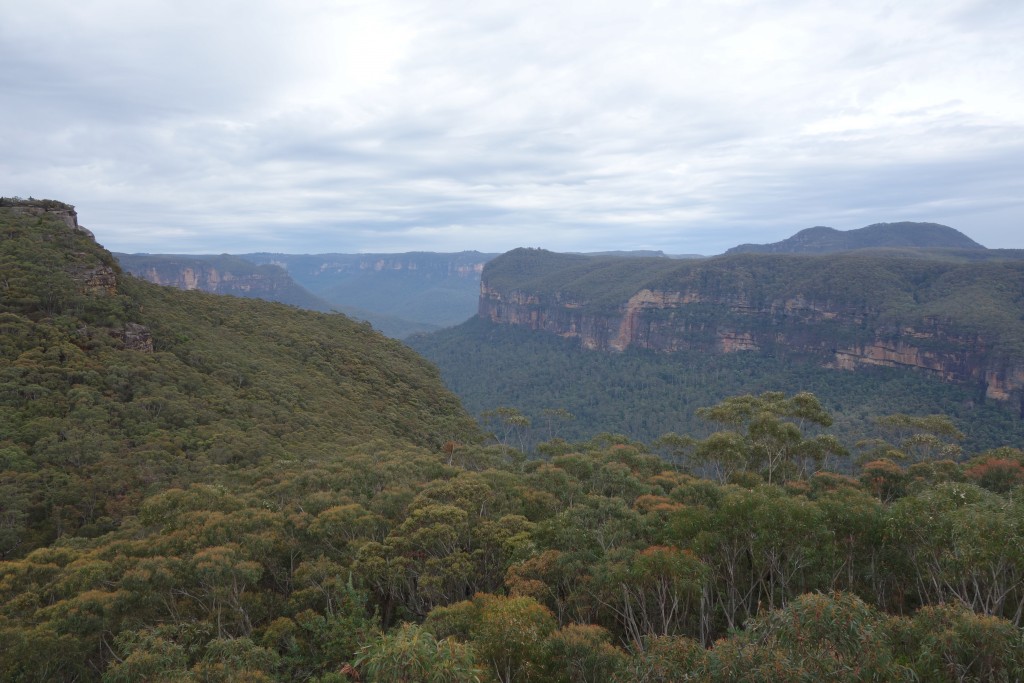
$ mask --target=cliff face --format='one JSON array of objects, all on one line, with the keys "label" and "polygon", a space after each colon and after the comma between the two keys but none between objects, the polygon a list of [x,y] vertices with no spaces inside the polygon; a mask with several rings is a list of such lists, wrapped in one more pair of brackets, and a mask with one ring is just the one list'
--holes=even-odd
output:
[{"label": "cliff face", "polygon": [[[118,284],[116,270],[105,258],[92,233],[78,223],[76,209],[71,205],[53,200],[18,199],[0,198],[0,208],[16,221],[28,220],[51,226],[50,232],[35,236],[39,240],[63,246],[66,250],[61,267],[82,294],[95,297],[116,296]],[[7,238],[14,239],[19,233],[13,227]]]},{"label": "cliff face", "polygon": [[122,266],[134,275],[153,283],[185,290],[199,290],[220,294],[243,295],[255,296],[261,294],[269,294],[293,284],[283,271],[271,272],[260,271],[253,268],[242,269],[241,272],[220,266],[214,262],[146,262],[130,258],[126,258],[122,255],[120,259]]},{"label": "cliff face", "polygon": [[[479,278],[484,266],[484,261],[469,263],[454,259],[442,258],[447,255],[385,254],[368,254],[364,255],[325,255],[324,261],[317,266],[317,273],[321,275],[331,273],[336,274],[372,271],[377,273],[401,271],[426,274],[442,277],[471,278]],[[269,262],[286,268],[290,265],[288,259],[281,259]]]},{"label": "cliff face", "polygon": [[[834,297],[802,294],[815,288],[809,284],[772,287],[762,285],[757,277],[731,263],[712,272],[691,269],[673,279],[683,286],[667,288],[643,287],[614,305],[605,299],[599,306],[578,290],[572,294],[550,289],[512,288],[506,271],[498,274],[496,286],[485,271],[481,285],[478,315],[497,323],[523,326],[578,340],[583,349],[612,352],[635,348],[666,352],[694,350],[710,353],[758,352],[808,359],[824,367],[849,371],[870,366],[917,368],[952,382],[977,385],[988,399],[1019,400],[1024,388],[1024,360],[999,345],[996,334],[945,315],[929,315],[906,304],[901,315],[914,323],[902,323],[888,309],[891,303],[860,300],[845,293]],[[1010,319],[1018,315],[1024,297],[1006,301]],[[919,292],[911,292],[902,297],[912,302],[924,296]]]},{"label": "cliff face", "polygon": [[118,339],[125,349],[150,353],[154,350],[148,327],[125,318],[131,308],[125,305],[127,298],[121,290],[123,274],[110,254],[98,244],[90,231],[79,225],[74,206],[53,200],[38,199],[0,198],[0,260],[4,265],[0,275],[1,311],[35,320],[47,320],[56,315],[77,318],[79,324],[74,335],[75,342],[86,343],[100,335]]},{"label": "cliff face", "polygon": [[277,301],[313,310],[328,311],[330,306],[301,287],[281,268],[271,265],[257,265],[233,256],[181,256],[175,255],[117,254],[121,267],[132,275],[156,284],[187,290],[199,290],[211,293]]},{"label": "cliff face", "polygon": [[71,205],[53,200],[27,200],[0,198],[0,206],[15,215],[31,215],[47,221],[56,220],[62,222],[71,231],[93,238],[92,233],[78,224],[76,209]]}]

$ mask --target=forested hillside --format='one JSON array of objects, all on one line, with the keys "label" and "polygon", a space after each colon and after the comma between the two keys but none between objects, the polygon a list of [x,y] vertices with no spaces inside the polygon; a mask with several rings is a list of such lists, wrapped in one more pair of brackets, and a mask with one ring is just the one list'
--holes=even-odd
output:
[{"label": "forested hillside", "polygon": [[893,412],[948,414],[965,434],[964,448],[972,453],[1005,443],[1024,443],[1024,261],[1017,252],[940,250],[864,251],[822,256],[741,254],[700,260],[630,259],[518,249],[491,261],[484,271],[479,318],[440,332],[411,339],[409,343],[441,368],[444,379],[476,416],[504,407],[519,409],[532,424],[527,442],[545,439],[551,411],[567,411],[575,417],[560,428],[572,438],[584,438],[604,429],[647,441],[669,431],[689,433],[705,429],[695,409],[737,393],[771,390],[814,391],[836,416],[835,431],[846,440],[871,437],[873,418]]},{"label": "forested hillside", "polygon": [[[835,437],[830,412],[810,393],[750,392],[707,404],[699,414],[708,427],[701,435],[670,434],[649,444],[606,433],[572,443],[561,438],[554,414],[550,436],[529,458],[514,447],[523,422],[514,411],[495,414],[495,438],[486,442],[431,367],[406,348],[343,316],[306,312],[279,304],[157,287],[128,277],[77,223],[72,207],[55,202],[0,200],[0,681],[348,682],[451,681],[604,683],[692,681],[1012,681],[1024,678],[1024,503],[1024,452],[1008,446],[956,461],[960,434],[945,416],[890,415],[878,423],[883,438],[857,446]],[[849,451],[857,469],[844,475],[829,470]]]},{"label": "forested hillside", "polygon": [[54,202],[0,207],[3,285],[0,313],[3,342],[0,371],[0,463],[5,470],[0,557],[20,556],[59,537],[96,534],[117,527],[148,493],[194,482],[229,482],[238,467],[325,461],[352,448],[380,442],[391,447],[436,449],[447,440],[472,438],[475,427],[429,365],[406,348],[341,315],[316,314],[281,305],[157,287],[123,274],[110,254],[75,224],[70,208]]}]

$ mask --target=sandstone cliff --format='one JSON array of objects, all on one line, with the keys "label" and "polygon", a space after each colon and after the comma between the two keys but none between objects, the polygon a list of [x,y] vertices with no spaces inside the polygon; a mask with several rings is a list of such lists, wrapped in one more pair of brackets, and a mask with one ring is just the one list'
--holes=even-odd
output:
[{"label": "sandstone cliff", "polygon": [[809,360],[828,368],[850,371],[869,366],[912,367],[954,382],[976,385],[987,399],[1019,400],[1024,386],[1024,260],[1000,260],[987,263],[964,263],[895,256],[780,256],[742,255],[664,265],[662,260],[619,262],[608,259],[583,259],[533,250],[517,250],[492,261],[483,273],[478,314],[496,323],[523,326],[578,340],[583,348],[608,352],[639,348],[665,352],[696,350],[712,353],[755,352]]},{"label": "sandstone cliff", "polygon": [[152,338],[147,326],[123,318],[134,314],[122,289],[123,273],[111,255],[96,242],[93,234],[79,224],[74,206],[53,199],[0,198],[0,214],[3,268],[0,274],[0,287],[9,304],[2,310],[24,315],[35,320],[48,320],[60,315],[66,319],[77,318],[81,325],[75,330],[74,339],[86,345],[98,336],[119,340],[126,349],[148,353],[154,352]]},{"label": "sandstone cliff", "polygon": [[277,301],[313,310],[329,311],[332,307],[300,286],[282,268],[272,265],[256,265],[240,258],[228,255],[207,256],[134,254],[116,254],[121,267],[135,276],[153,283],[185,290],[199,290],[211,293]]}]

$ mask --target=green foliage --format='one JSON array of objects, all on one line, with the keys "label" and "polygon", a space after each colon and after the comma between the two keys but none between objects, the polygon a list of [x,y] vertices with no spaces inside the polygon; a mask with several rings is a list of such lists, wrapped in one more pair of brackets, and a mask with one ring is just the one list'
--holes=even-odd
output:
[{"label": "green foliage", "polygon": [[705,656],[705,649],[700,643],[690,638],[679,636],[649,636],[644,639],[642,648],[633,654],[614,679],[622,683],[678,683],[703,680],[702,668]]},{"label": "green foliage", "polygon": [[426,622],[427,627],[465,637],[482,663],[486,662],[490,676],[501,683],[509,683],[536,680],[545,680],[544,667],[550,636],[556,631],[556,622],[549,610],[530,597],[505,597],[488,594],[477,594],[472,600],[436,611]]},{"label": "green foliage", "polygon": [[[471,414],[479,415],[503,407],[515,407],[531,422],[532,430],[525,434],[528,449],[554,436],[572,441],[587,439],[602,430],[620,433],[649,442],[667,433],[706,438],[712,425],[697,415],[698,408],[717,404],[731,396],[781,390],[789,395],[810,391],[835,421],[830,431],[847,446],[868,437],[888,439],[893,436],[875,421],[878,417],[900,413],[916,415],[944,414],[965,437],[958,443],[968,454],[1024,440],[1024,422],[1009,406],[980,400],[976,389],[950,384],[920,372],[890,368],[871,368],[852,373],[824,369],[803,361],[745,353],[713,355],[695,351],[679,351],[668,354],[632,349],[614,355],[580,350],[573,342],[548,334],[474,318],[455,328],[408,340],[412,346],[439,367],[448,386],[458,394]],[[545,417],[546,411],[559,409],[572,413],[574,419],[553,423]]]},{"label": "green foliage", "polygon": [[855,596],[839,593],[828,596],[815,594],[801,596],[784,608],[768,612],[752,620],[741,635],[717,644],[707,655],[706,676],[708,681],[850,681],[914,681],[912,673],[900,665],[893,650],[885,616]]},{"label": "green foliage", "polygon": [[551,635],[549,641],[550,672],[547,676],[546,680],[570,683],[607,683],[615,680],[616,674],[626,665],[628,658],[625,652],[612,644],[612,634],[599,626],[570,624]]},{"label": "green foliage", "polygon": [[[901,499],[892,508],[889,534],[902,549],[908,573],[917,583],[921,601],[930,604],[958,601],[982,614],[1008,616],[1019,626],[1022,618],[1019,599],[1024,592],[1024,503],[1018,500],[1009,500],[967,483],[952,482],[940,484],[919,494]],[[1016,606],[1007,610],[1009,603]]]},{"label": "green foliage", "polygon": [[813,394],[802,392],[788,399],[780,392],[765,392],[759,396],[747,395],[729,398],[715,406],[698,409],[697,414],[704,419],[737,428],[744,428],[742,433],[735,431],[715,433],[696,446],[694,462],[703,467],[711,467],[728,478],[746,470],[763,474],[768,483],[780,482],[802,473],[806,476],[822,466],[828,455],[846,456],[846,449],[830,434],[804,438],[802,431],[805,427],[826,427],[832,425],[832,418]]},{"label": "green foliage", "polygon": [[924,607],[910,619],[905,618],[894,620],[895,638],[908,663],[920,680],[943,682],[1007,682],[1020,680],[1024,675],[1024,634],[1010,623],[1001,619],[976,614],[960,604],[944,604]]},{"label": "green foliage", "polygon": [[368,683],[480,683],[479,670],[474,662],[473,652],[470,647],[448,638],[438,640],[427,630],[414,624],[405,623],[391,633],[382,635],[362,650],[355,663],[365,673]]}]

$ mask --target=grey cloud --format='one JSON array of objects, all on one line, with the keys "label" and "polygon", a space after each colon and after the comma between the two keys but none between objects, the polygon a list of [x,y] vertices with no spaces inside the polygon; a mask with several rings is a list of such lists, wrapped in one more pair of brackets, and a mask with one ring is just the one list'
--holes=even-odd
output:
[{"label": "grey cloud", "polygon": [[8,142],[0,166],[0,193],[51,196],[77,204],[84,220],[114,249],[125,251],[365,251],[475,248],[494,251],[525,245],[565,249],[644,248],[713,253],[743,241],[773,241],[815,223],[847,228],[881,220],[944,220],[993,246],[1019,246],[1024,148],[1024,53],[1015,37],[1024,20],[1013,4],[958,1],[948,9],[871,1],[841,8],[815,3],[629,3],[604,0],[558,3],[382,1],[378,3],[260,2],[209,5],[190,1],[149,17],[145,8],[171,7],[143,1],[126,13],[120,2],[97,0],[57,21],[58,32],[77,38],[38,50],[26,28],[57,5],[56,0],[21,4],[0,30],[0,84],[16,103],[0,111]]}]

